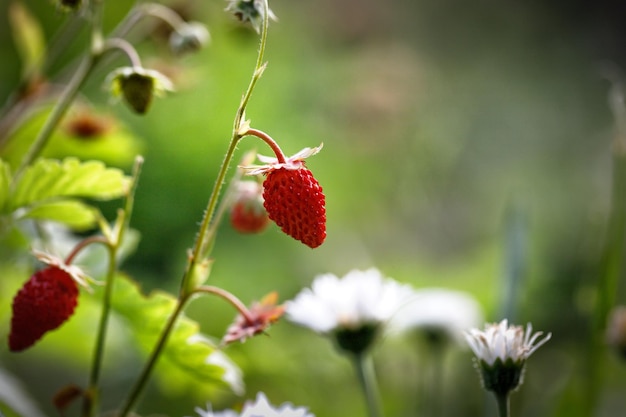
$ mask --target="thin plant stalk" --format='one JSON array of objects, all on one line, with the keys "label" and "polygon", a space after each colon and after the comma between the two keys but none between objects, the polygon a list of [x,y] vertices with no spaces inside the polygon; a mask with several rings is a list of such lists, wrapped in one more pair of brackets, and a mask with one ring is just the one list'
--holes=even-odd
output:
[{"label": "thin plant stalk", "polygon": [[15,179],[15,183],[24,171],[39,155],[47,144],[53,132],[56,128],[75,98],[78,92],[101,57],[103,52],[102,45],[102,14],[103,0],[94,0],[92,3],[92,13],[93,15],[91,33],[91,48],[88,54],[83,59],[72,76],[52,111],[27,152],[16,171]]},{"label": "thin plant stalk", "polygon": [[370,356],[366,353],[357,353],[353,355],[353,361],[357,375],[357,378],[365,399],[369,417],[382,417],[379,395],[373,364]]},{"label": "thin plant stalk", "polygon": [[134,198],[143,161],[143,158],[138,157],[133,168],[132,183],[131,188],[128,193],[123,210],[120,211],[115,229],[107,238],[107,247],[109,260],[102,303],[102,307],[93,354],[88,386],[86,393],[83,399],[82,412],[82,417],[90,417],[94,415],[98,402],[98,389],[106,339],[111,307],[114,281],[118,267],[118,251],[122,244],[127,228],[128,230],[130,219],[134,205]]},{"label": "thin plant stalk", "polygon": [[226,175],[240,139],[244,136],[245,132],[241,132],[242,124],[245,122],[244,117],[246,108],[253,91],[264,70],[265,66],[263,63],[267,37],[267,31],[269,18],[268,13],[269,8],[267,0],[263,0],[264,16],[261,34],[260,44],[254,71],[247,89],[243,96],[235,116],[230,142],[223,160],[204,215],[200,226],[192,256],[190,260],[182,283],[181,288],[185,289],[188,280],[192,274],[195,264],[208,254],[212,246],[213,234],[208,233],[214,220],[213,215],[216,209],[222,187],[225,181]]},{"label": "thin plant stalk", "polygon": [[134,407],[149,379],[152,371],[166,344],[170,334],[174,328],[178,318],[183,311],[187,301],[191,297],[187,295],[179,297],[174,310],[168,319],[163,330],[160,335],[154,348],[152,353],[144,366],[140,375],[133,386],[120,410],[118,417],[127,417]]},{"label": "thin plant stalk", "polygon": [[42,128],[37,135],[33,143],[24,157],[16,172],[15,179],[15,183],[27,167],[36,159],[47,144],[51,136],[76,96],[78,92],[97,62],[97,57],[90,54],[82,60],[53,109]]},{"label": "thin plant stalk", "polygon": [[497,403],[498,409],[498,413],[499,417],[510,417],[510,397],[509,393],[494,393]]},{"label": "thin plant stalk", "polygon": [[118,416],[126,417],[134,407],[150,376],[165,346],[178,318],[182,313],[187,302],[194,293],[195,288],[189,288],[189,283],[194,273],[197,264],[207,256],[212,244],[215,234],[210,232],[222,187],[225,181],[226,175],[239,141],[243,136],[240,131],[242,125],[246,107],[256,84],[264,69],[263,60],[267,36],[268,18],[268,2],[264,0],[263,5],[265,11],[259,49],[256,63],[252,78],[237,110],[234,122],[232,134],[228,148],[220,168],[201,223],[195,243],[181,282],[181,287],[175,308],[168,320],[140,375],[125,400]]}]

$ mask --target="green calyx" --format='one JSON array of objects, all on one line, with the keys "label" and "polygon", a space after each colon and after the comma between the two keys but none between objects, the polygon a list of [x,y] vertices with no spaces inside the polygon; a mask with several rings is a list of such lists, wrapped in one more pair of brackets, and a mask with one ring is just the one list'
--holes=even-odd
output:
[{"label": "green calyx", "polygon": [[380,326],[377,324],[367,324],[354,329],[346,328],[338,329],[334,334],[335,340],[339,348],[344,351],[359,355],[368,350],[374,343],[379,333]]},{"label": "green calyx", "polygon": [[491,391],[498,395],[505,395],[519,387],[523,380],[523,376],[525,361],[520,361],[514,362],[510,357],[504,362],[499,358],[491,365],[480,359],[479,366],[484,386],[486,390]]}]

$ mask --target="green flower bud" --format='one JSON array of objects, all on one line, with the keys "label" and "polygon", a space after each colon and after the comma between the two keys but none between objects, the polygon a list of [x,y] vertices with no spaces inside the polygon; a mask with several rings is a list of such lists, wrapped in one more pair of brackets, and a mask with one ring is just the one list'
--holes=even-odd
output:
[{"label": "green flower bud", "polygon": [[195,22],[190,22],[181,26],[175,31],[170,34],[169,43],[171,49],[174,54],[179,55],[190,52],[196,52],[209,42],[210,38],[210,34],[203,24]]},{"label": "green flower bud", "polygon": [[[229,3],[225,10],[233,13],[238,20],[244,23],[249,22],[258,34],[261,29],[265,15],[264,11],[265,11],[263,0],[228,0]],[[277,18],[269,7],[267,10],[268,14],[268,19],[276,21]]]},{"label": "green flower bud", "polygon": [[145,114],[150,106],[154,96],[158,96],[163,95],[165,91],[173,91],[173,86],[170,80],[162,74],[154,70],[149,70],[139,67],[123,67],[112,72],[107,78],[107,83],[110,87],[113,96],[117,97],[121,95],[128,105],[138,114]]}]

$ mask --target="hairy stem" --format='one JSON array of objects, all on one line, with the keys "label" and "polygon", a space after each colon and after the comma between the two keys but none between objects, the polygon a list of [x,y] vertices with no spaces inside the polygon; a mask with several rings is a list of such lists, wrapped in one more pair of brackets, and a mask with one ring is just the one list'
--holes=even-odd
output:
[{"label": "hairy stem", "polygon": [[231,138],[225,155],[219,170],[217,178],[211,194],[201,223],[193,250],[187,266],[186,271],[181,284],[181,290],[186,291],[187,283],[191,276],[196,263],[200,261],[207,255],[211,248],[214,237],[214,233],[209,233],[214,222],[214,215],[222,188],[225,181],[227,171],[230,165],[239,142],[242,137],[240,130],[247,105],[255,86],[263,71],[263,59],[267,37],[268,15],[267,11],[268,7],[267,0],[263,0],[265,10],[263,26],[258,54],[256,63],[251,80],[247,89],[236,112]]},{"label": "hairy stem", "polygon": [[267,35],[268,17],[268,7],[267,0],[264,0],[265,15],[256,65],[249,85],[236,113],[232,134],[228,148],[222,163],[198,232],[194,247],[188,261],[181,283],[181,287],[176,307],[161,333],[156,345],[137,380],[126,399],[118,416],[126,417],[134,407],[150,376],[165,346],[178,318],[184,310],[185,305],[195,290],[188,286],[198,262],[202,262],[211,247],[215,234],[211,233],[214,216],[222,187],[225,181],[226,174],[235,152],[238,143],[241,138],[240,129],[247,104],[256,84],[262,73],[264,67],[262,63]]}]

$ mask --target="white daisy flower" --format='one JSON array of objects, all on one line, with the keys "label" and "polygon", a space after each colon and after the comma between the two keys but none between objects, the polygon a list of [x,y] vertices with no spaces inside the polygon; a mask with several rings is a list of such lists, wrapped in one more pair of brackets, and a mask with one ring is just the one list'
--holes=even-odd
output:
[{"label": "white daisy flower", "polygon": [[248,401],[244,406],[240,414],[232,410],[226,410],[218,412],[213,412],[209,404],[207,410],[197,407],[195,410],[200,417],[316,417],[309,412],[307,408],[303,407],[295,407],[289,403],[284,403],[278,407],[272,406],[263,392],[257,394],[257,399],[253,402]]},{"label": "white daisy flower", "polygon": [[416,331],[455,342],[460,344],[464,339],[464,332],[483,323],[484,319],[482,308],[476,299],[468,293],[440,288],[429,288],[415,291],[412,301],[399,310],[390,323],[394,332],[401,333]]},{"label": "white daisy flower", "polygon": [[[340,347],[346,350],[363,350],[369,346],[381,328],[413,295],[412,288],[385,277],[376,269],[372,268],[365,271],[353,270],[342,278],[328,273],[315,278],[310,289],[305,289],[298,294],[294,300],[286,303],[286,313],[288,320],[322,334],[333,334],[337,337]],[[344,346],[344,342],[351,344],[350,340],[359,339],[358,346]]]},{"label": "white daisy flower", "polygon": [[541,346],[551,338],[550,332],[542,338],[544,332],[537,332],[532,335],[532,325],[528,323],[525,332],[522,326],[508,325],[508,321],[505,319],[499,323],[487,324],[484,331],[476,329],[471,329],[466,335],[466,340],[478,359],[492,366],[498,358],[503,362],[505,362],[510,359],[515,363],[520,363],[524,361]]},{"label": "white daisy flower", "polygon": [[499,397],[505,397],[511,391],[515,390],[522,382],[525,363],[528,357],[551,338],[550,332],[544,336],[542,332],[532,333],[532,325],[528,323],[525,331],[521,326],[509,325],[506,319],[499,323],[487,324],[484,331],[473,329],[466,333],[466,340],[477,357],[477,366],[481,374],[483,384],[485,389],[493,392]]}]

